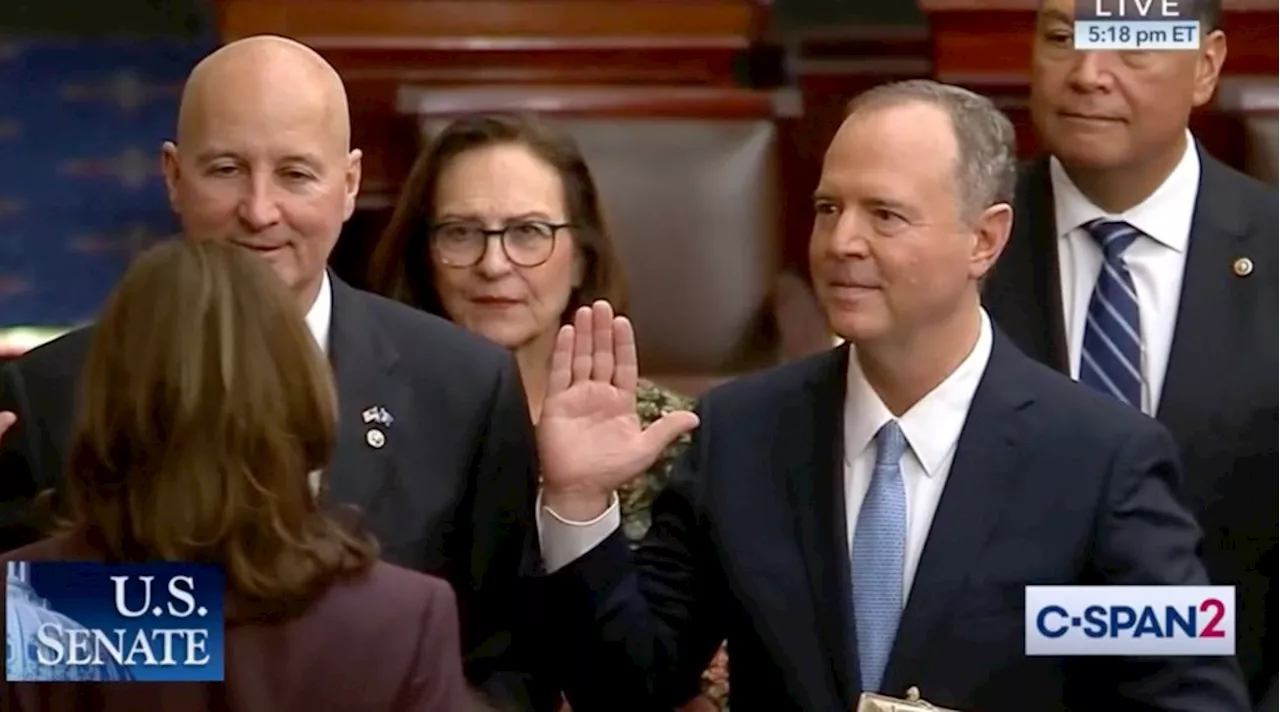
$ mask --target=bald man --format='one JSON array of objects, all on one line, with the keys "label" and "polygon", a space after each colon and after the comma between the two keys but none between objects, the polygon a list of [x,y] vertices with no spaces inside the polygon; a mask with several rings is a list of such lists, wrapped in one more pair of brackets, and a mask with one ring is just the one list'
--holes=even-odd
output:
[{"label": "bald man", "polygon": [[[340,440],[330,470],[328,500],[358,507],[388,561],[447,578],[458,594],[467,677],[505,709],[547,709],[555,694],[535,684],[525,615],[529,603],[519,585],[519,571],[537,556],[532,524],[536,471],[531,427],[518,373],[509,353],[440,319],[347,286],[325,267],[344,223],[352,215],[360,183],[361,153],[351,148],[347,100],[341,79],[319,55],[302,45],[277,37],[256,37],[228,44],[195,67],[183,93],[176,141],[163,146],[163,165],[169,198],[188,238],[230,241],[263,256],[292,290],[309,327],[333,364],[340,398]],[[38,538],[29,502],[41,490],[59,487],[75,416],[75,384],[88,346],[90,326],[36,349],[0,370],[0,410],[16,413],[18,422],[0,445],[0,550],[12,549]]]}]

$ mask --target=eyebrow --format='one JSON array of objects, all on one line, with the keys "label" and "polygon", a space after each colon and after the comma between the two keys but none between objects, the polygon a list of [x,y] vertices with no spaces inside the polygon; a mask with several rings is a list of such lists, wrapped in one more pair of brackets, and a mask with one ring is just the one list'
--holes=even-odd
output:
[{"label": "eyebrow", "polygon": [[872,208],[881,209],[885,209],[911,216],[919,213],[918,209],[907,203],[891,199],[877,198],[872,198],[864,201],[864,204]]},{"label": "eyebrow", "polygon": [[[226,150],[212,149],[197,154],[196,159],[199,164],[206,164],[221,159],[242,160],[242,156],[234,151]],[[287,163],[300,163],[317,170],[321,170],[325,164],[317,155],[302,153],[283,156],[280,162]]]},{"label": "eyebrow", "polygon": [[[513,222],[535,220],[550,222],[557,222],[549,214],[538,211],[531,211],[503,218],[504,222]],[[482,222],[481,217],[475,213],[468,213],[446,212],[441,215],[438,221],[446,221],[450,220],[463,221],[471,221]]]},{"label": "eyebrow", "polygon": [[1074,18],[1061,10],[1054,8],[1040,10],[1039,19],[1041,22],[1048,21],[1054,21],[1069,24],[1074,23]]}]

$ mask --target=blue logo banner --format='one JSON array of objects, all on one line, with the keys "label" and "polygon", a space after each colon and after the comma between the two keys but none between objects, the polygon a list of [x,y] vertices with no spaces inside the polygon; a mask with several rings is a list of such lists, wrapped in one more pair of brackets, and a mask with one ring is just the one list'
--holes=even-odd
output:
[{"label": "blue logo banner", "polygon": [[179,100],[186,75],[203,56],[219,44],[212,38],[23,38],[0,36],[0,330],[21,327],[76,327],[94,319],[104,299],[137,253],[178,231],[160,171],[162,142],[174,137]]},{"label": "blue logo banner", "polygon": [[85,562],[9,562],[6,583],[6,679],[11,682],[56,681],[220,682],[224,679],[224,612],[225,576],[220,566],[162,562],[111,565]]}]

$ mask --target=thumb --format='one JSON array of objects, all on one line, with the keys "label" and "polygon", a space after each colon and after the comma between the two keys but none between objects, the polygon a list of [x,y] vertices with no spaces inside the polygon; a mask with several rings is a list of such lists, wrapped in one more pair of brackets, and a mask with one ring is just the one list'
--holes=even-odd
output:
[{"label": "thumb", "polygon": [[655,460],[661,453],[665,449],[681,436],[694,430],[700,423],[698,416],[690,411],[675,411],[665,414],[643,431],[642,436],[644,444],[644,450],[651,460]]}]

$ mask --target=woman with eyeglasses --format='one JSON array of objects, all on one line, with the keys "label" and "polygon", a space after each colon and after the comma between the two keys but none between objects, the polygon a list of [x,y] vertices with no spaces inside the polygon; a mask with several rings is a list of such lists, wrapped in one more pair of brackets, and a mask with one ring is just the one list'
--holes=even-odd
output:
[{"label": "woman with eyeglasses", "polygon": [[[518,360],[533,422],[539,419],[556,333],[578,308],[603,298],[621,313],[626,307],[626,287],[616,251],[605,226],[595,183],[577,146],[568,134],[535,117],[519,116],[469,116],[450,123],[417,158],[390,222],[371,256],[370,283],[374,291],[443,317],[512,350]],[[642,538],[649,525],[649,507],[687,441],[680,441],[650,471],[619,493],[624,532],[633,543]],[[637,413],[645,426],[670,410],[689,409],[688,399],[643,381],[637,393]],[[727,674],[723,649],[703,678],[703,691],[685,709],[726,709]]]}]

